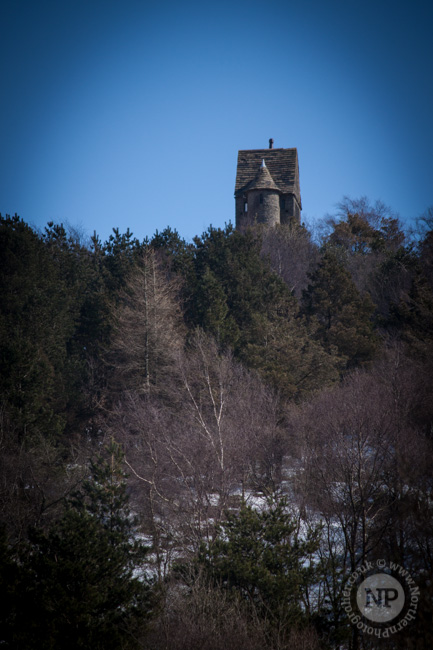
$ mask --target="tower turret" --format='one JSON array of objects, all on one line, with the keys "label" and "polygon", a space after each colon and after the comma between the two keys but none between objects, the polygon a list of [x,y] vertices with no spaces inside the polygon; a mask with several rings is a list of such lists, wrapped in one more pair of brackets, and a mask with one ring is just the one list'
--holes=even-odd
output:
[{"label": "tower turret", "polygon": [[266,223],[270,225],[275,225],[280,223],[280,196],[281,192],[275,183],[263,159],[254,179],[249,183],[245,189],[248,217],[250,223]]},{"label": "tower turret", "polygon": [[239,150],[238,159],[235,192],[235,205],[236,227],[241,230],[255,223],[286,224],[293,222],[300,223],[301,203],[297,149],[273,149],[273,139],[269,139],[269,149],[251,150]]}]

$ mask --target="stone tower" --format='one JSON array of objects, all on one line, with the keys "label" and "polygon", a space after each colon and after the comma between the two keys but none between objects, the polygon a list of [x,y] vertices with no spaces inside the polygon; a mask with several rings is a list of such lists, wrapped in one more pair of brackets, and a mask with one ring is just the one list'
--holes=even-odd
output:
[{"label": "stone tower", "polygon": [[288,149],[274,149],[271,138],[268,149],[250,150],[242,150],[238,152],[238,159],[235,192],[235,206],[236,228],[240,231],[254,224],[263,223],[274,225],[278,224],[299,223],[302,206],[300,192],[298,156],[296,148]]}]

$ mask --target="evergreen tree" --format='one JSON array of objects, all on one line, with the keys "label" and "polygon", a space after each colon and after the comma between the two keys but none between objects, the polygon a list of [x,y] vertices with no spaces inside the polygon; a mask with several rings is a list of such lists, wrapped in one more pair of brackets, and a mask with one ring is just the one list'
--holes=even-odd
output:
[{"label": "evergreen tree", "polygon": [[223,342],[229,342],[235,347],[240,335],[239,329],[229,311],[227,303],[227,298],[220,283],[208,266],[206,266],[200,282],[197,287],[195,298],[195,308],[197,316],[204,330],[214,336],[219,343]]},{"label": "evergreen tree", "polygon": [[431,355],[431,351],[433,347],[433,291],[429,282],[419,273],[414,279],[411,287],[407,294],[400,299],[399,303],[391,306],[390,324],[398,328],[401,334],[402,339],[409,344],[411,350],[422,358],[428,359]]},{"label": "evergreen tree", "polygon": [[341,367],[345,361],[332,350],[328,351],[314,337],[314,327],[307,328],[305,321],[295,313],[288,318],[275,313],[271,319],[256,315],[250,328],[244,332],[246,343],[239,357],[250,367],[257,370],[265,382],[273,386],[286,398],[300,399],[317,390],[338,380]]},{"label": "evergreen tree", "polygon": [[14,612],[10,615],[6,647],[33,649],[113,649],[138,647],[138,638],[151,610],[151,589],[144,575],[139,576],[146,550],[141,543],[133,538],[135,526],[128,509],[125,479],[121,466],[123,458],[119,448],[113,443],[108,450],[108,459],[100,458],[91,465],[92,477],[83,484],[82,490],[67,502],[64,515],[45,532],[37,528],[31,532],[29,544],[20,558],[20,576],[14,593],[18,595]]},{"label": "evergreen tree", "polygon": [[308,605],[306,594],[317,578],[312,556],[318,547],[320,529],[309,529],[304,537],[300,534],[299,523],[288,513],[286,500],[272,501],[262,511],[243,505],[238,513],[228,513],[225,523],[221,526],[216,541],[202,549],[199,560],[216,585],[240,597],[253,617],[258,617],[267,622],[270,634],[277,632],[279,636],[288,637],[292,628],[304,625],[308,617]]},{"label": "evergreen tree", "polygon": [[158,259],[162,258],[168,269],[176,274],[186,277],[192,268],[192,258],[193,244],[187,244],[185,240],[181,238],[177,231],[167,227],[161,232],[157,231],[150,241],[150,245],[158,253]]},{"label": "evergreen tree", "polygon": [[188,294],[186,315],[189,323],[198,325],[216,337],[221,347],[229,346],[246,365],[257,370],[265,380],[287,397],[300,397],[337,378],[340,361],[332,351],[326,351],[320,342],[311,338],[304,320],[299,317],[299,307],[296,299],[290,292],[286,284],[270,267],[269,262],[261,256],[260,231],[249,231],[243,235],[229,226],[224,231],[210,228],[202,237],[195,240],[194,271],[187,279]]},{"label": "evergreen tree", "polygon": [[338,260],[335,254],[330,250],[326,251],[318,268],[310,277],[311,282],[303,294],[304,313],[309,321],[317,322],[316,336],[323,344],[328,351],[336,350],[338,355],[347,358],[347,368],[359,366],[373,358],[377,348],[377,341],[373,333],[372,317],[374,306],[368,295],[362,296],[356,288],[349,273]]},{"label": "evergreen tree", "polygon": [[398,217],[385,205],[381,201],[377,201],[372,206],[366,197],[353,200],[345,196],[338,206],[338,218],[329,218],[327,224],[331,231],[325,238],[326,243],[343,249],[349,255],[369,255],[381,251],[396,252],[404,243],[406,236],[402,229],[402,225]]},{"label": "evergreen tree", "polygon": [[115,297],[117,292],[122,288],[127,277],[136,265],[137,261],[148,245],[147,239],[142,243],[138,240],[128,228],[126,233],[121,234],[118,228],[114,228],[113,233],[105,243],[103,247],[104,257],[104,266],[108,273],[107,282],[108,289],[111,295]]},{"label": "evergreen tree", "polygon": [[64,470],[64,464],[70,456],[72,439],[78,444],[83,430],[90,431],[89,421],[95,414],[97,402],[95,398],[102,383],[95,370],[98,364],[96,357],[106,338],[104,313],[106,292],[102,275],[91,253],[82,243],[76,233],[67,233],[63,226],[49,223],[42,235],[36,232],[17,217],[0,216],[0,401],[2,444],[0,459],[0,474],[3,478],[0,494],[0,517],[12,539],[26,537],[29,525],[37,525],[51,506],[59,502],[67,490],[68,478]]},{"label": "evergreen tree", "polygon": [[[224,230],[211,228],[200,238],[195,238],[194,273],[189,279],[189,296],[187,302],[187,318],[196,325],[204,327],[206,322],[221,322],[221,310],[223,295],[228,309],[225,318],[231,321],[228,331],[227,339],[221,342],[232,346],[237,341],[238,331],[250,325],[255,314],[268,315],[275,305],[290,299],[290,294],[284,283],[260,257],[260,241],[250,231],[243,235],[229,226]],[[211,283],[215,285],[215,281],[220,285],[220,290],[210,292],[207,286]],[[232,328],[234,322],[237,329]],[[216,315],[211,313],[216,309]]]},{"label": "evergreen tree", "polygon": [[38,235],[17,216],[4,218],[0,216],[0,388],[5,410],[13,421],[22,441],[39,436],[56,438],[64,431],[71,376],[68,361],[67,346],[74,333],[77,310],[59,266],[48,248]]}]

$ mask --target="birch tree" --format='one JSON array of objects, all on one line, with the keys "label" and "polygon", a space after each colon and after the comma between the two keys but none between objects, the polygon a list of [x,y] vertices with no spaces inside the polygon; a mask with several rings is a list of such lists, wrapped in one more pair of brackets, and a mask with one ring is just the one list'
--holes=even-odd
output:
[{"label": "birch tree", "polygon": [[244,369],[228,352],[220,353],[214,340],[201,332],[197,332],[187,350],[179,354],[172,368],[172,376],[158,395],[151,396],[129,393],[119,411],[115,426],[125,445],[127,461],[136,480],[135,491],[137,508],[141,510],[156,542],[171,539],[170,545],[191,549],[199,546],[203,538],[210,538],[225,509],[235,504],[251,490],[265,492],[278,482],[280,441],[278,402],[272,391],[265,387],[256,375]]}]

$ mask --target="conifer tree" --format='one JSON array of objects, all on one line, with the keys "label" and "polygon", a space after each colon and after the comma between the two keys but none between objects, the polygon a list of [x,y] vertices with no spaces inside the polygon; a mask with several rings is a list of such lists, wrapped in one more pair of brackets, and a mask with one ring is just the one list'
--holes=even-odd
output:
[{"label": "conifer tree", "polygon": [[165,277],[153,249],[149,248],[139,257],[139,263],[125,284],[125,290],[121,293],[118,307],[113,310],[113,333],[109,361],[116,370],[115,376],[122,389],[147,393],[160,382],[171,366],[173,357],[182,345],[182,317],[177,301],[178,283]]},{"label": "conifer tree", "polygon": [[431,352],[433,344],[433,291],[431,286],[427,280],[419,273],[414,279],[410,290],[401,299],[398,303],[391,306],[390,324],[399,329],[403,340],[408,343],[412,352],[418,356],[426,358],[431,358]]},{"label": "conifer tree", "polygon": [[220,344],[230,344],[234,347],[240,335],[239,329],[233,318],[229,313],[226,296],[221,285],[207,265],[201,279],[201,281],[197,288],[195,301],[196,305],[196,312],[204,330],[213,335]]},{"label": "conifer tree", "polygon": [[67,345],[74,333],[74,321],[77,311],[59,267],[51,252],[38,235],[17,216],[4,218],[0,216],[0,391],[5,410],[10,416],[20,434],[20,442],[28,442],[30,438],[41,436],[46,438],[59,436],[63,431],[65,423],[64,419],[69,387]]},{"label": "conifer tree", "polygon": [[125,478],[121,465],[123,457],[119,448],[113,443],[108,450],[108,459],[100,458],[91,464],[91,477],[77,494],[67,502],[64,514],[47,532],[38,529],[32,530],[27,548],[20,558],[21,573],[15,593],[19,595],[9,621],[9,647],[33,649],[65,649],[88,648],[105,650],[138,647],[137,639],[148,618],[151,607],[151,589],[144,575],[139,576],[146,551],[142,544],[133,537],[135,526],[128,509]]},{"label": "conifer tree", "polygon": [[330,250],[326,251],[318,268],[310,277],[311,281],[307,289],[303,293],[304,312],[308,320],[319,323],[315,335],[324,345],[328,351],[336,350],[339,355],[346,358],[348,368],[359,366],[373,358],[377,347],[377,342],[374,335],[371,318],[373,313],[374,305],[367,294],[361,295],[354,284],[349,273],[339,262],[335,254]]},{"label": "conifer tree", "polygon": [[199,560],[215,584],[241,598],[254,618],[259,617],[269,625],[270,634],[278,630],[279,635],[288,638],[291,629],[306,624],[307,618],[305,594],[317,578],[312,555],[318,547],[320,529],[310,529],[303,538],[299,531],[299,523],[288,513],[286,500],[271,500],[263,511],[244,505],[238,513],[228,513],[226,521],[221,527],[215,542],[202,550]]}]

